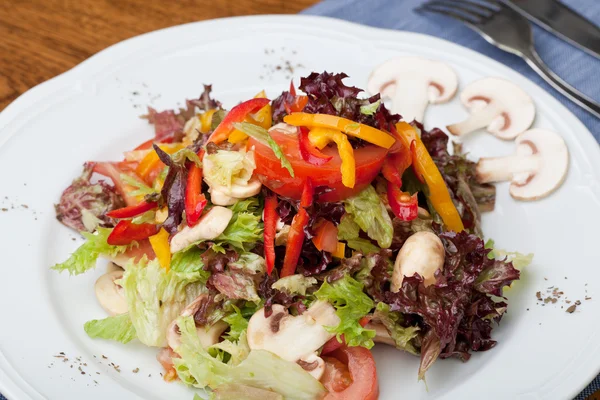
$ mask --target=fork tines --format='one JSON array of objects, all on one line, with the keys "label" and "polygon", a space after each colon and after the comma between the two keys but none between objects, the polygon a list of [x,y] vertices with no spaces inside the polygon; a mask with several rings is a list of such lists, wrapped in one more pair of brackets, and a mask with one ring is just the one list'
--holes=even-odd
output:
[{"label": "fork tines", "polygon": [[496,0],[488,0],[484,3],[480,2],[465,0],[432,0],[418,8],[414,11],[421,12],[426,11],[451,17],[461,21],[467,24],[477,25],[483,23],[492,18],[503,4]]}]

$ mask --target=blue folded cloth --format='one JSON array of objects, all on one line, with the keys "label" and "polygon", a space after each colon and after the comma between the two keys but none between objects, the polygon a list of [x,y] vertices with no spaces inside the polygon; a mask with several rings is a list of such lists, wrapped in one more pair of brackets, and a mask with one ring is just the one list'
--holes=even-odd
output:
[{"label": "blue folded cloth", "polygon": [[[600,120],[562,96],[535,73],[518,57],[500,50],[488,43],[477,34],[458,21],[435,14],[419,15],[412,10],[425,2],[425,0],[325,0],[302,13],[334,17],[375,27],[417,32],[439,37],[475,50],[505,64],[524,75],[545,89],[571,110],[587,127],[598,141],[600,141]],[[600,67],[600,60],[574,47],[536,26],[534,32],[536,48],[545,62],[560,76],[575,87],[597,101],[600,101],[600,80],[596,78]],[[600,24],[600,0],[565,0],[564,3],[576,10],[597,24]]]},{"label": "blue folded cloth", "polygon": [[[571,110],[587,127],[600,142],[600,120],[562,96],[533,71],[518,57],[500,50],[488,43],[476,33],[457,21],[433,14],[422,15],[414,13],[414,9],[425,2],[424,0],[325,0],[302,13],[334,17],[375,27],[423,33],[442,38],[475,50],[505,64],[524,75],[545,89]],[[534,33],[536,48],[545,62],[562,78],[595,100],[600,102],[600,80],[596,78],[600,67],[600,60],[570,45],[538,27],[534,27]],[[600,0],[565,0],[564,3],[581,13],[600,26]],[[575,399],[583,400],[600,389],[600,375]]]}]

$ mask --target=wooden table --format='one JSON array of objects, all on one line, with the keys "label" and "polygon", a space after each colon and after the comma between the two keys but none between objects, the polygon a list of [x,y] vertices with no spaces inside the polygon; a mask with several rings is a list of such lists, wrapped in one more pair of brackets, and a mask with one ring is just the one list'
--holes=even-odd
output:
[{"label": "wooden table", "polygon": [[240,15],[296,13],[318,2],[317,0],[111,0],[0,0],[0,111],[26,90],[71,68],[97,52],[119,41],[147,32],[179,24],[208,19]]}]

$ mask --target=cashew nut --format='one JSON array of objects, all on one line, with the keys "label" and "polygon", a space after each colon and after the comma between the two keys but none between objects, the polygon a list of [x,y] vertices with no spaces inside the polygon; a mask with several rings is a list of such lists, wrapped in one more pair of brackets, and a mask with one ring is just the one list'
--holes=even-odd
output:
[{"label": "cashew nut", "polygon": [[115,283],[115,280],[122,279],[124,270],[107,273],[99,277],[95,284],[95,291],[97,299],[106,312],[112,316],[126,313],[128,311],[127,302],[124,293],[123,288]]},{"label": "cashew nut", "polygon": [[171,253],[175,253],[186,248],[197,241],[204,240],[210,240],[216,238],[225,230],[233,215],[233,212],[227,208],[219,206],[215,206],[209,210],[206,214],[202,216],[196,225],[192,227],[186,226],[179,232],[172,237],[170,247]]},{"label": "cashew nut", "polygon": [[423,277],[425,286],[435,283],[435,272],[439,269],[443,269],[445,258],[445,252],[443,244],[437,235],[428,231],[422,231],[416,233],[409,237],[403,245],[398,254],[396,259],[392,276],[391,291],[398,292],[402,284],[404,277],[412,277],[416,272]]}]

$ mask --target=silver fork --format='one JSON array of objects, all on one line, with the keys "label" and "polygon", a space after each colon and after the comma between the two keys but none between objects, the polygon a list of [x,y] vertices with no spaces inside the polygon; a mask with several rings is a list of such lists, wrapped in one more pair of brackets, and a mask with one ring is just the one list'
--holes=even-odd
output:
[{"label": "silver fork", "polygon": [[433,0],[416,9],[417,12],[430,12],[444,15],[459,20],[478,33],[491,44],[503,50],[514,54],[524,59],[531,68],[557,90],[577,104],[600,119],[600,104],[577,90],[559,77],[545,64],[535,49],[533,35],[531,26],[527,19],[511,8],[497,0],[488,0],[484,3],[466,0]]}]

